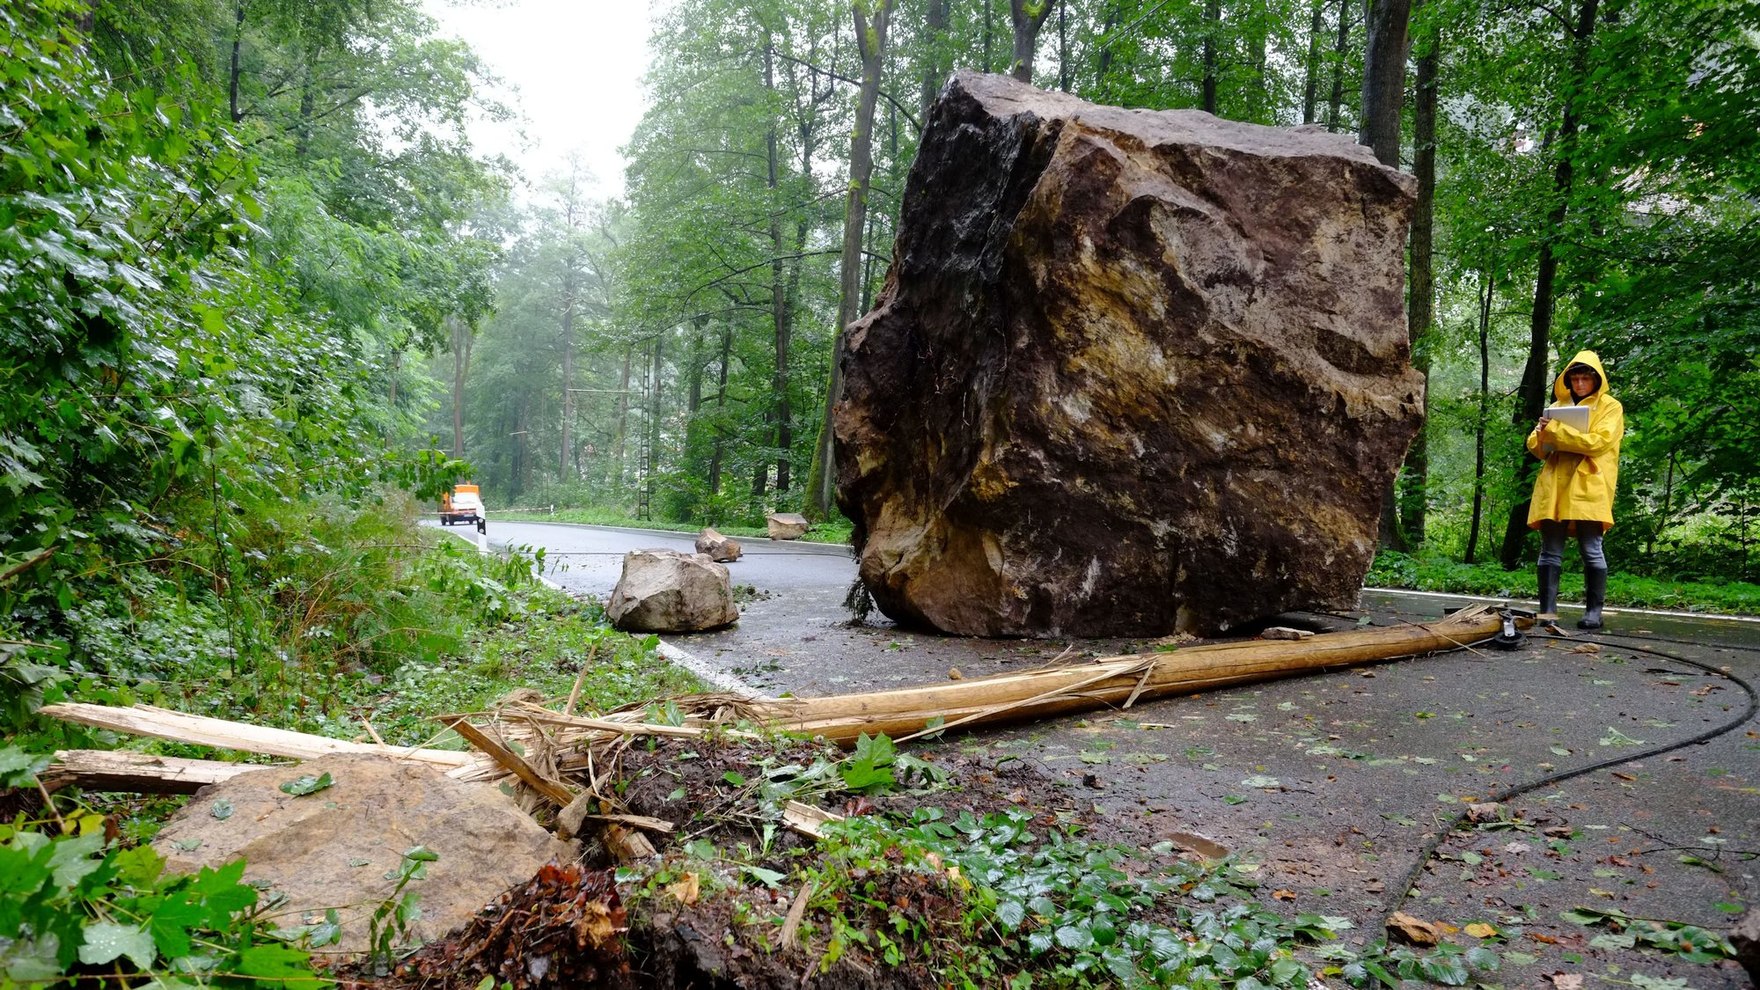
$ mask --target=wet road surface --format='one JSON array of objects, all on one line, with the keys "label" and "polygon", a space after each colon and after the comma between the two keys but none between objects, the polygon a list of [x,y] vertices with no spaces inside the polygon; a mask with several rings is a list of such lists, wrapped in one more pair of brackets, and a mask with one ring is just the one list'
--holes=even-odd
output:
[{"label": "wet road surface", "polygon": [[[1760,621],[1613,611],[1603,634],[1531,639],[1510,652],[1479,649],[1230,689],[942,740],[932,745],[980,755],[1001,773],[1030,769],[1066,793],[1065,820],[1146,846],[1187,832],[1208,837],[1257,867],[1262,891],[1291,910],[1350,916],[1372,937],[1383,915],[1395,908],[1446,925],[1490,924],[1506,967],[1489,979],[1502,987],[1545,986],[1551,973],[1583,974],[1588,986],[1630,985],[1635,973],[1704,990],[1749,986],[1739,967],[1697,965],[1595,939],[1610,932],[1562,919],[1564,910],[1586,908],[1724,929],[1760,896],[1760,731],[1741,680],[1760,685]],[[740,623],[725,631],[667,638],[671,643],[762,691],[827,694],[979,676],[1144,649],[1131,640],[978,640],[904,631],[884,622],[852,625],[841,603],[856,569],[846,550],[749,539],[745,558],[729,566],[735,584],[747,586]],[[547,546],[552,579],[582,593],[608,596],[624,550],[652,545],[689,550],[691,537],[494,521],[490,539]],[[1366,590],[1358,614],[1311,619],[1342,624],[1422,622],[1469,598]],[[1466,805],[1539,782],[1509,802],[1515,822],[1454,827]],[[1610,760],[1616,764],[1569,780],[1550,778]],[[1655,751],[1714,731],[1712,738],[1664,752]]]}]

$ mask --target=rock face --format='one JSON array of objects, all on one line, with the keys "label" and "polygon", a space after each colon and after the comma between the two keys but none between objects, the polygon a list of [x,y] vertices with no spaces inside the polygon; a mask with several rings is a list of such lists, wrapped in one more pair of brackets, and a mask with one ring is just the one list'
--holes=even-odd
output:
[{"label": "rock face", "polygon": [[1153,635],[1176,631],[1210,632],[1281,610],[1352,604],[1372,556],[1381,497],[1422,420],[1422,377],[1410,367],[1404,311],[1403,248],[1415,184],[1342,135],[1232,123],[1195,111],[1136,111],[1097,106],[998,76],[958,73],[934,107],[906,188],[896,252],[876,309],[849,327],[840,361],[845,383],[834,413],[839,507],[856,525],[861,577],[879,608],[897,620],[970,635]]},{"label": "rock face", "polygon": [[767,530],[769,538],[773,540],[794,540],[802,536],[811,525],[803,515],[796,513],[770,513],[767,517]]},{"label": "rock face", "polygon": [[[339,755],[308,761],[294,768],[265,768],[201,790],[158,834],[153,842],[173,870],[188,872],[245,857],[245,880],[289,899],[276,916],[283,927],[323,922],[327,906],[340,908],[342,952],[370,950],[369,917],[396,885],[384,875],[398,871],[405,851],[422,844],[440,856],[404,889],[418,894],[421,913],[410,934],[430,941],[463,924],[507,888],[527,880],[550,860],[569,861],[572,847],[555,839],[492,784],[456,782],[434,767],[375,756]],[[281,792],[283,782],[330,773],[334,785],[302,797]]]},{"label": "rock face", "polygon": [[739,620],[739,613],[733,599],[728,569],[703,554],[684,554],[670,549],[636,550],[625,555],[622,573],[606,610],[615,627],[628,631],[655,632],[687,632],[718,628]]},{"label": "rock face", "polygon": [[705,555],[715,562],[722,563],[737,561],[743,555],[743,549],[740,544],[712,527],[705,527],[695,539],[694,545],[697,553]]}]

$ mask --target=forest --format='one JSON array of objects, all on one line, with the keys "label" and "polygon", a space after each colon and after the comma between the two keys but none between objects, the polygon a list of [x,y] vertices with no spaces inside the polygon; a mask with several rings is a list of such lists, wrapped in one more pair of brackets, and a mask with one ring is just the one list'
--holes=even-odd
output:
[{"label": "forest", "polygon": [[[1530,558],[1520,517],[1533,473],[1520,441],[1548,398],[1560,359],[1585,346],[1600,351],[1630,418],[1612,545],[1624,568],[1660,575],[1752,579],[1756,538],[1755,293],[1755,124],[1760,118],[1754,5],[1716,2],[1420,3],[1226,2],[928,0],[912,3],[767,3],[688,0],[656,9],[646,113],[630,144],[624,195],[611,202],[582,202],[576,176],[550,176],[494,273],[498,301],[473,340],[456,335],[429,371],[452,386],[428,421],[437,446],[471,461],[496,504],[512,507],[597,506],[645,519],[716,523],[753,522],[767,509],[832,514],[823,473],[825,407],[838,328],[869,307],[888,263],[900,195],[928,106],[951,68],[1004,72],[1103,104],[1207,110],[1230,119],[1358,133],[1423,185],[1410,245],[1410,330],[1416,364],[1429,375],[1428,423],[1405,468],[1382,541],[1389,547],[1515,568]],[[1397,62],[1376,139],[1362,105],[1372,38],[1383,15]]]},{"label": "forest", "polygon": [[[305,953],[266,937],[237,878],[160,879],[143,845],[176,802],[55,795],[39,780],[51,750],[120,742],[36,716],[48,701],[138,702],[347,738],[367,729],[395,746],[422,743],[437,713],[481,711],[516,686],[603,710],[701,686],[654,657],[655,642],[613,633],[598,606],[538,587],[530,551],[488,555],[415,525],[458,480],[481,483],[491,518],[525,510],[662,524],[757,524],[768,510],[799,511],[834,527],[824,426],[840,329],[870,307],[889,263],[901,195],[928,108],[953,69],[997,71],[1094,101],[1349,133],[1418,179],[1419,198],[1408,250],[1413,361],[1429,376],[1427,419],[1383,518],[1381,580],[1420,584],[1445,567],[1476,565],[1520,586],[1532,548],[1520,520],[1533,465],[1521,445],[1564,355],[1597,349],[1629,419],[1610,555],[1616,571],[1728,589],[1751,612],[1760,536],[1760,4],[1738,0],[678,0],[653,3],[645,106],[617,197],[591,199],[582,169],[532,177],[471,145],[469,120],[517,116],[466,39],[448,38],[418,0],[32,0],[0,4],[0,720],[0,917],[33,937],[0,936],[0,985],[114,972],[116,986],[199,964],[243,983],[310,978]],[[1306,971],[1282,956],[1277,985],[1305,985]],[[166,909],[150,933],[114,918]]]}]

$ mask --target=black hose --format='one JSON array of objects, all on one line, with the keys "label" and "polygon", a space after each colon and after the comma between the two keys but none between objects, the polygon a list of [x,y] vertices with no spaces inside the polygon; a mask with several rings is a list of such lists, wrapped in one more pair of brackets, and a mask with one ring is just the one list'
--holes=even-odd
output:
[{"label": "black hose", "polygon": [[[1506,803],[1521,795],[1546,786],[1633,761],[1646,759],[1707,741],[1741,726],[1760,712],[1760,694],[1754,686],[1739,676],[1714,666],[1653,648],[1621,643],[1618,648],[1649,654],[1725,678],[1741,688],[1749,698],[1746,708],[1739,716],[1684,740],[1598,762],[1588,766],[1550,774],[1539,779],[1507,788],[1490,796],[1486,803]],[[1459,829],[1471,809],[1458,813],[1421,848],[1420,854],[1394,895],[1382,919],[1381,930],[1385,931],[1388,920],[1405,902],[1440,845]]]}]

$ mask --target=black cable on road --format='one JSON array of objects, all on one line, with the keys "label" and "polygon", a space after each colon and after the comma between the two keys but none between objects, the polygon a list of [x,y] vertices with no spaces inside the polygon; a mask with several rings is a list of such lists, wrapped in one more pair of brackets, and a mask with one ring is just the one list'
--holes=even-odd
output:
[{"label": "black cable on road", "polygon": [[[1760,710],[1760,694],[1752,684],[1735,674],[1712,665],[1653,648],[1622,643],[1617,648],[1649,654],[1727,679],[1745,691],[1748,701],[1745,710],[1737,717],[1683,740],[1601,761],[1591,765],[1551,774],[1539,779],[1507,788],[1488,797],[1486,803],[1507,803],[1524,794],[1547,786],[1634,761],[1652,758],[1675,750],[1702,743],[1731,731],[1751,720]],[[1385,932],[1388,920],[1405,902],[1441,844],[1458,830],[1468,817],[1470,809],[1458,813],[1423,846],[1418,857],[1394,895],[1382,917],[1380,929]],[[1732,647],[1745,652],[1757,652],[1752,648]],[[1604,633],[1600,639],[1610,635],[1619,639],[1632,638]],[[1490,641],[1489,638],[1469,645],[1477,646]]]}]

